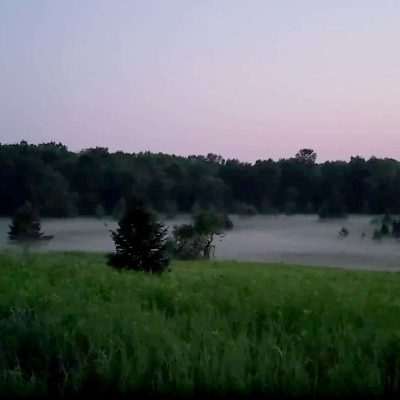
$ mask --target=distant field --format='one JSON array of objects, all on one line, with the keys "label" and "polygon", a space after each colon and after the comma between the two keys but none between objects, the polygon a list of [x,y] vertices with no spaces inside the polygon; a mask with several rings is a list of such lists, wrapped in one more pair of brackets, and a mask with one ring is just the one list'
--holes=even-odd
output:
[{"label": "distant field", "polygon": [[228,262],[187,262],[174,264],[171,272],[160,277],[131,272],[119,273],[107,267],[101,255],[79,254],[39,254],[27,259],[12,253],[0,254],[0,397],[7,395],[28,395],[97,393],[115,395],[138,393],[173,395],[213,394],[224,395],[268,395],[365,396],[400,395],[400,276],[396,273],[365,272]]},{"label": "distant field", "polygon": [[[400,270],[400,242],[393,239],[378,241],[372,240],[373,230],[377,227],[371,223],[375,216],[351,216],[347,219],[330,220],[321,222],[316,215],[298,215],[288,216],[284,215],[268,216],[257,215],[252,217],[232,216],[234,229],[226,233],[223,239],[216,241],[216,259],[223,260],[250,261],[340,267],[353,269]],[[67,251],[111,251],[114,247],[108,229],[116,227],[116,222],[109,219],[81,218],[70,219],[43,219],[43,228],[46,233],[54,235],[54,239],[45,245],[44,250]],[[0,218],[0,249],[6,247],[9,220]],[[170,226],[189,222],[189,216],[181,216],[165,221]],[[350,233],[346,239],[338,239],[338,233],[344,225]],[[364,232],[366,237],[362,238]]]}]

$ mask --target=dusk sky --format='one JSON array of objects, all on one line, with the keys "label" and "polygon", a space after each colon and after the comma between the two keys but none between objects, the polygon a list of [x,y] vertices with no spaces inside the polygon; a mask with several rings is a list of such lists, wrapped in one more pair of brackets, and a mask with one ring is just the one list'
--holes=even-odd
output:
[{"label": "dusk sky", "polygon": [[400,0],[143,0],[137,1],[107,0],[0,0],[0,143],[11,143],[24,139],[30,142],[61,141],[73,150],[98,146],[131,152],[150,150],[184,155],[214,153],[250,161],[262,158],[279,158],[294,155],[299,148],[310,147],[317,151],[320,160],[347,159],[352,155],[400,158]]}]

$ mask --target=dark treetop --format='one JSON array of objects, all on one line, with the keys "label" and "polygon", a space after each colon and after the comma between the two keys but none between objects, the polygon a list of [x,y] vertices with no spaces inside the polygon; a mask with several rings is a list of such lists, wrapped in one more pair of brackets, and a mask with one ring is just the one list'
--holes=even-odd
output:
[{"label": "dark treetop", "polygon": [[309,149],[303,149],[292,158],[275,161],[270,159],[258,161],[252,164],[233,159],[226,160],[216,155],[180,157],[172,155],[148,153],[131,154],[120,152],[111,153],[105,148],[95,148],[76,153],[69,151],[64,145],[52,143],[33,145],[23,142],[13,145],[0,145],[0,215],[12,215],[27,200],[38,207],[42,216],[55,216],[119,214],[124,197],[134,195],[143,198],[147,205],[158,211],[171,214],[209,208],[219,211],[250,214],[256,212],[315,213],[321,210],[322,214],[337,213],[400,213],[400,164],[397,160],[372,158],[368,160],[358,157],[352,158],[350,162],[336,161],[317,163],[315,153]]}]

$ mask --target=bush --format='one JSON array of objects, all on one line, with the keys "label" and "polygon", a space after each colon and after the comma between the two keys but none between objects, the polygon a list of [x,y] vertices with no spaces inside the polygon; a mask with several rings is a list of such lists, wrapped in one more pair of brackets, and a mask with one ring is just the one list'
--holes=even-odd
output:
[{"label": "bush", "polygon": [[10,241],[13,243],[28,245],[44,240],[53,238],[50,236],[46,236],[41,230],[41,225],[39,215],[33,207],[31,203],[26,202],[22,207],[18,209],[12,221],[8,235]]},{"label": "bush", "polygon": [[379,238],[387,237],[400,238],[400,220],[393,218],[390,214],[386,213],[383,217],[379,218],[377,218],[372,222],[379,227],[375,229],[378,234],[379,232]]},{"label": "bush", "polygon": [[109,265],[117,269],[129,269],[155,273],[160,273],[166,270],[169,264],[169,260],[167,248],[167,229],[162,224],[158,222],[154,214],[144,207],[143,203],[134,200],[128,207],[124,215],[119,222],[118,230],[110,232],[116,247],[116,253],[108,255],[108,261]]},{"label": "bush", "polygon": [[179,226],[175,226],[173,229],[173,239],[171,242],[172,254],[177,258],[186,260],[193,259],[197,259],[201,257],[202,251],[204,247],[204,240],[195,230],[194,226],[190,224],[184,224]]},{"label": "bush", "polygon": [[393,220],[392,216],[388,213],[385,213],[382,219],[382,224],[384,224],[388,225],[388,226],[392,224]]},{"label": "bush", "polygon": [[222,235],[224,230],[229,230],[233,228],[233,223],[227,214],[219,214],[209,211],[202,211],[193,216],[193,224],[186,224],[174,227],[173,232],[172,251],[175,257],[182,259],[195,259],[204,258],[209,259],[213,250],[215,250],[215,246],[213,245],[214,237]]},{"label": "bush", "polygon": [[390,234],[390,230],[388,225],[386,223],[382,223],[380,231],[382,236],[388,236]]}]

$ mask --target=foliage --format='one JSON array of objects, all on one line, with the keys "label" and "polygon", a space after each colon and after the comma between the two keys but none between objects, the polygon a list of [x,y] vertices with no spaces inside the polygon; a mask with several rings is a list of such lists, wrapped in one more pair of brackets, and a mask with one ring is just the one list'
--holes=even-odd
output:
[{"label": "foliage", "polygon": [[345,218],[347,215],[344,203],[342,198],[338,192],[334,192],[332,196],[326,200],[320,209],[318,214],[320,219],[339,218]]},{"label": "foliage", "polygon": [[107,268],[102,255],[70,254],[34,254],[30,268],[20,265],[20,258],[13,254],[1,254],[0,259],[1,270],[0,291],[0,389],[1,397],[89,397],[132,397],[145,393],[149,397],[192,397],[201,393],[208,396],[282,398],[395,398],[399,397],[400,350],[398,306],[400,299],[400,275],[392,273],[367,272],[230,262],[177,262],[170,274],[164,274],[155,279],[143,273],[114,273]]},{"label": "foliage", "polygon": [[204,211],[199,212],[193,216],[194,229],[198,234],[207,236],[208,235],[217,235],[221,234],[225,226],[225,220],[222,216],[211,211],[204,210]]},{"label": "foliage", "polygon": [[298,161],[306,163],[313,164],[315,163],[317,159],[317,155],[315,151],[312,149],[301,149],[295,156]]},{"label": "foliage", "polygon": [[390,228],[389,227],[386,223],[382,223],[381,227],[380,232],[382,236],[388,236],[390,232]]},{"label": "foliage", "polygon": [[173,230],[173,252],[174,256],[180,259],[195,259],[202,258],[209,259],[215,246],[213,244],[215,236],[221,236],[225,230],[233,229],[233,223],[228,215],[215,213],[211,211],[200,211],[193,216],[193,224],[184,224],[180,226],[175,226]]},{"label": "foliage", "polygon": [[40,219],[38,214],[33,207],[31,203],[27,202],[22,207],[18,209],[12,220],[12,222],[9,228],[10,229],[8,235],[10,242],[22,244],[27,245],[36,243],[45,239],[51,239],[51,236],[46,236],[41,230],[41,226]]},{"label": "foliage", "polygon": [[173,239],[171,243],[172,251],[173,256],[183,260],[197,259],[200,258],[205,245],[205,241],[203,237],[197,233],[193,225],[189,224],[183,224],[178,226],[174,226],[173,231]]},{"label": "foliage", "polygon": [[378,227],[374,231],[374,239],[381,239],[385,237],[400,238],[400,219],[394,217],[388,213],[385,213],[383,217],[379,217],[375,218],[372,222]]},{"label": "foliage", "polygon": [[391,215],[389,213],[385,213],[384,216],[383,216],[381,221],[382,225],[384,225],[388,226],[392,224],[393,223],[393,219]]},{"label": "foliage", "polygon": [[350,162],[338,161],[317,162],[317,154],[311,149],[302,149],[293,157],[276,161],[269,159],[248,163],[215,155],[183,157],[158,153],[135,153],[111,152],[101,147],[86,149],[78,153],[69,151],[65,145],[53,143],[35,145],[23,143],[0,146],[0,215],[13,215],[26,200],[38,205],[41,216],[62,217],[76,215],[97,215],[99,205],[103,206],[105,215],[114,215],[119,219],[123,213],[123,198],[133,195],[143,198],[149,206],[161,213],[172,215],[176,213],[189,213],[196,209],[213,209],[217,212],[237,213],[247,215],[260,212],[313,213],[321,211],[322,215],[338,214],[331,199],[340,194],[340,212],[382,214],[386,212],[400,215],[400,163],[392,159],[385,159],[352,157]]},{"label": "foliage", "polygon": [[166,270],[169,263],[169,259],[167,253],[167,229],[162,224],[158,222],[154,214],[149,210],[144,207],[143,203],[132,200],[128,205],[124,215],[119,222],[117,230],[111,232],[112,238],[116,247],[116,252],[108,256],[109,261],[109,265],[117,269],[128,269],[137,270],[155,273],[160,273]]}]

